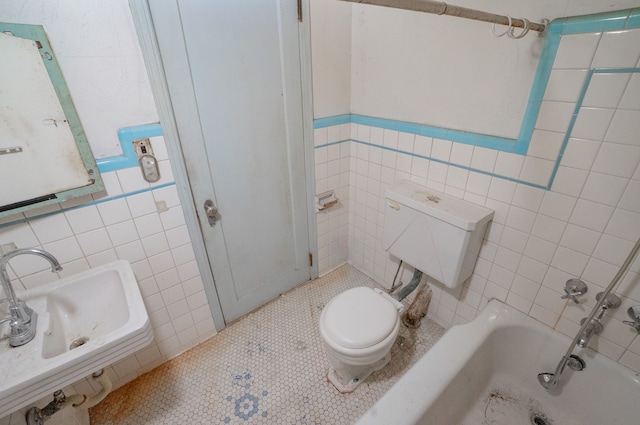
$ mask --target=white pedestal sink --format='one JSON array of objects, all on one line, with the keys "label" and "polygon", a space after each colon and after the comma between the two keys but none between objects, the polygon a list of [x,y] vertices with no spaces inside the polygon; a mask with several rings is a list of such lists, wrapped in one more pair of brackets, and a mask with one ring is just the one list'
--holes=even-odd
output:
[{"label": "white pedestal sink", "polygon": [[5,416],[58,390],[124,358],[149,344],[153,338],[152,328],[133,272],[128,262],[121,260],[18,294],[38,315],[36,335],[32,341],[20,347],[10,347],[8,341],[8,325],[0,326],[0,418]]}]

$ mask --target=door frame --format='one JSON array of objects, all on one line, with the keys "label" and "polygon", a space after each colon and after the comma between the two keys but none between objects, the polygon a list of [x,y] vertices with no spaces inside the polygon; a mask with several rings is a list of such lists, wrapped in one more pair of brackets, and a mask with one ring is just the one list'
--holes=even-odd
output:
[{"label": "door frame", "polygon": [[[185,145],[180,138],[167,83],[152,19],[147,0],[128,0],[159,117],[171,164],[188,231],[192,244],[216,330],[221,331],[226,325],[216,287],[213,272],[206,250],[203,236],[198,219],[194,198],[190,184],[183,149]],[[314,206],[315,186],[315,166],[314,155],[311,56],[310,15],[309,0],[302,0],[302,21],[298,26],[300,47],[303,130],[303,141],[308,212],[309,251],[315,260],[310,269],[311,280],[318,277],[317,219]],[[206,156],[202,154],[201,158],[206,161]],[[199,129],[199,125],[190,126]]]}]

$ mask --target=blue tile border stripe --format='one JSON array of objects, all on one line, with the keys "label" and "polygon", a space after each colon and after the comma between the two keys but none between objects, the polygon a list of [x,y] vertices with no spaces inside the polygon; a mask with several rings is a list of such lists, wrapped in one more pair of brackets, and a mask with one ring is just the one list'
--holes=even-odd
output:
[{"label": "blue tile border stripe", "polygon": [[130,127],[122,128],[118,130],[118,138],[124,155],[109,157],[96,160],[100,173],[138,166],[138,161],[132,143],[135,140],[145,138],[160,136],[162,135],[162,129],[159,123],[148,124]]},{"label": "blue tile border stripe", "polygon": [[371,143],[352,139],[351,142],[357,143],[390,151],[428,160],[434,162],[443,164],[457,168],[462,169],[481,174],[500,178],[506,180],[529,186],[542,189],[547,188],[541,185],[501,175],[470,167],[457,164],[431,157],[417,154]]}]

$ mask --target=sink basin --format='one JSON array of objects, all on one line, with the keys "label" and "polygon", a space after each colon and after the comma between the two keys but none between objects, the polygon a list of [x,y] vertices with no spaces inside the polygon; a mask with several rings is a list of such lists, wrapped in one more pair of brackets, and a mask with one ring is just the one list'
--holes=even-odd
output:
[{"label": "sink basin", "polygon": [[18,294],[38,315],[36,335],[32,341],[20,347],[10,347],[8,341],[9,328],[7,324],[0,326],[0,418],[13,412],[124,358],[149,344],[153,338],[153,333],[138,285],[129,262],[121,260]]}]

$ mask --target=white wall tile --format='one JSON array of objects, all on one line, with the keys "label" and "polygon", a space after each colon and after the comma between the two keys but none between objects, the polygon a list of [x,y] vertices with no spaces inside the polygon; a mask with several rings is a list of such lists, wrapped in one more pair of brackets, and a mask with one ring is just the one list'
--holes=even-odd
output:
[{"label": "white wall tile", "polygon": [[413,153],[414,147],[415,135],[408,133],[400,132],[398,139],[398,150],[406,152]]},{"label": "white wall tile", "polygon": [[528,156],[555,161],[557,157],[565,137],[564,133],[541,130],[534,130],[529,145],[527,153]]},{"label": "white wall tile", "polygon": [[450,160],[452,163],[464,166],[470,166],[473,153],[473,146],[461,143],[453,143],[451,151]]},{"label": "white wall tile", "polygon": [[497,157],[497,151],[490,149],[475,146],[474,149],[471,162],[471,168],[487,172],[493,172],[493,171]]},{"label": "white wall tile", "polygon": [[566,132],[575,108],[575,103],[567,102],[547,101],[543,101],[539,113],[535,128],[541,130],[565,133]]},{"label": "white wall tile", "polygon": [[599,42],[601,33],[589,33],[585,34],[566,35],[562,37],[554,61],[553,68],[571,68],[584,69],[589,68]]},{"label": "white wall tile", "polygon": [[431,154],[432,157],[439,160],[448,162],[450,160],[450,156],[452,147],[452,142],[447,140],[438,139],[434,138],[432,143]]},{"label": "white wall tile", "polygon": [[467,185],[466,190],[475,194],[482,196],[487,196],[491,183],[492,178],[491,176],[475,172],[470,172],[469,177],[467,180]]},{"label": "white wall tile", "polygon": [[536,215],[535,213],[528,210],[517,207],[512,205],[507,218],[506,225],[522,232],[530,233],[535,221]]},{"label": "white wall tile", "polygon": [[561,268],[566,271],[576,276],[581,276],[588,262],[589,258],[588,256],[576,251],[560,246],[557,249],[553,259],[551,265],[557,268]]},{"label": "white wall tile", "polygon": [[557,171],[552,187],[553,191],[574,197],[578,197],[582,191],[589,173],[585,170],[561,166],[560,166]]},{"label": "white wall tile", "polygon": [[509,291],[524,298],[533,301],[537,295],[538,291],[540,287],[539,283],[535,282],[516,274]]},{"label": "white wall tile", "polygon": [[601,238],[596,248],[593,253],[593,257],[610,263],[620,267],[631,250],[635,241],[633,242],[604,234]]},{"label": "white wall tile", "polygon": [[550,242],[534,236],[530,236],[527,243],[524,253],[526,256],[536,260],[544,264],[550,264],[554,254],[557,246]]},{"label": "white wall tile", "polygon": [[586,107],[607,108],[617,108],[621,100],[630,77],[627,73],[598,73],[593,75],[590,82],[583,101],[582,105]]},{"label": "white wall tile", "polygon": [[622,208],[630,210],[636,212],[640,212],[640,180],[630,180],[620,201],[619,206]]},{"label": "white wall tile", "polygon": [[516,188],[517,184],[514,182],[495,177],[492,177],[491,184],[487,196],[492,199],[494,199],[508,204],[512,201]]},{"label": "white wall tile", "polygon": [[181,207],[172,207],[168,211],[160,213],[160,218],[164,229],[167,230],[184,225],[185,223],[184,216]]},{"label": "white wall tile", "polygon": [[571,214],[576,203],[576,198],[558,193],[549,191],[546,191],[540,209],[540,213],[559,220],[568,221]]},{"label": "white wall tile", "polygon": [[520,175],[520,180],[542,186],[546,186],[548,183],[555,165],[555,162],[538,158],[530,157],[526,157]]},{"label": "white wall tile", "polygon": [[136,195],[128,196],[126,199],[131,215],[134,218],[149,214],[156,212],[157,208],[155,202],[154,195],[150,192],[145,192]]},{"label": "white wall tile", "polygon": [[86,257],[91,267],[94,268],[117,260],[118,258],[116,252],[112,248],[107,250],[103,251]]},{"label": "white wall tile", "polygon": [[[124,193],[127,193],[149,188],[149,182],[145,181],[141,169],[138,167],[132,167],[119,170],[117,172],[118,177]],[[160,170],[161,176],[162,178],[162,171],[164,170]],[[158,164],[159,166],[162,161],[159,161]]]},{"label": "white wall tile", "polygon": [[73,236],[68,238],[62,239],[51,243],[43,244],[43,248],[55,256],[59,262],[63,264],[66,263],[83,258],[84,254],[77,241]]},{"label": "white wall tile", "polygon": [[571,223],[599,232],[602,232],[606,226],[613,212],[613,207],[591,201],[580,199],[577,203],[570,220]]},{"label": "white wall tile", "polygon": [[446,184],[459,189],[465,189],[469,173],[467,170],[452,166],[448,166],[448,172],[446,180]]},{"label": "white wall tile", "polygon": [[112,243],[105,228],[101,228],[99,229],[77,235],[76,237],[85,255],[88,256],[108,249],[112,247]]},{"label": "white wall tile", "polygon": [[133,220],[129,220],[121,222],[106,227],[107,231],[112,242],[113,246],[117,246],[132,242],[139,239]]},{"label": "white wall tile", "polygon": [[612,206],[616,206],[626,188],[627,180],[619,177],[592,172],[588,176],[581,194],[581,198]]},{"label": "white wall tile", "polygon": [[596,68],[605,67],[618,68],[633,67],[637,62],[640,55],[640,29],[633,29],[631,30],[626,30],[606,32],[603,34],[592,62],[592,67]]},{"label": "white wall tile", "polygon": [[618,208],[614,212],[605,230],[606,234],[615,236],[631,241],[636,241],[640,236],[640,213],[633,212]]},{"label": "white wall tile", "polygon": [[148,257],[167,251],[170,249],[167,239],[164,233],[159,233],[157,234],[143,238],[141,240],[144,250]]},{"label": "white wall tile", "polygon": [[[158,213],[154,213],[148,215],[136,218],[134,221],[135,226],[140,237],[146,237],[163,231],[163,226]],[[184,226],[179,226],[174,229],[184,228]],[[166,231],[168,232],[174,230],[171,229]]]},{"label": "white wall tile", "polygon": [[562,236],[560,243],[561,245],[582,253],[588,255],[592,254],[600,238],[601,233],[582,227],[572,224],[568,224]]},{"label": "white wall tile", "polygon": [[515,179],[519,177],[524,161],[525,157],[524,156],[507,152],[498,152],[494,173],[498,175]]},{"label": "white wall tile", "polygon": [[414,143],[414,153],[421,156],[430,157],[431,155],[432,142],[433,140],[432,138],[420,135],[416,135]]},{"label": "white wall tile", "polygon": [[566,221],[541,214],[538,214],[535,221],[532,233],[538,237],[551,242],[558,243],[560,240],[567,223]]},{"label": "white wall tile", "polygon": [[96,205],[99,211],[103,222],[106,226],[131,219],[131,215],[126,201],[123,197],[119,199],[112,200]]},{"label": "white wall tile", "polygon": [[636,146],[640,145],[640,142],[637,137],[640,130],[640,110],[631,110],[620,109],[616,110],[608,130],[604,139],[605,141],[632,145]]},{"label": "white wall tile", "polygon": [[[123,191],[116,173],[115,171],[111,171],[113,172],[101,173],[101,176],[105,185],[106,193],[107,191],[108,196],[115,196],[123,194]],[[103,197],[104,196],[96,195],[99,197]],[[94,193],[94,197],[96,196]]]},{"label": "white wall tile", "polygon": [[547,100],[565,102],[572,102],[579,97],[583,87],[587,71],[583,69],[553,69],[549,77],[546,90],[543,99]]},{"label": "white wall tile", "polygon": [[45,243],[67,238],[73,235],[73,232],[66,219],[64,214],[56,214],[47,217],[31,220],[29,224],[40,243]]},{"label": "white wall tile", "polygon": [[590,169],[601,146],[601,142],[590,140],[570,138],[562,158],[561,164],[570,167],[586,170]]},{"label": "white wall tile", "polygon": [[610,174],[628,179],[632,177],[640,162],[640,143],[636,146],[613,143],[603,143],[595,159],[592,170],[596,172]]},{"label": "white wall tile", "polygon": [[573,138],[593,140],[601,140],[605,135],[613,117],[615,109],[595,108],[581,107],[579,111],[572,131],[570,136]]},{"label": "white wall tile", "polygon": [[640,110],[640,74],[638,73],[632,74],[632,75],[628,85],[620,103],[618,107],[622,109],[631,109]]},{"label": "white wall tile", "polygon": [[157,274],[168,270],[176,266],[171,255],[170,251],[165,251],[156,255],[148,257],[149,263],[154,274]]},{"label": "white wall tile", "polygon": [[548,268],[548,264],[546,264],[528,257],[524,256],[521,260],[517,270],[517,274],[530,280],[538,283],[542,282]]},{"label": "white wall tile", "polygon": [[77,234],[97,229],[104,226],[97,208],[94,204],[89,206],[66,211],[64,213],[74,233]]}]

